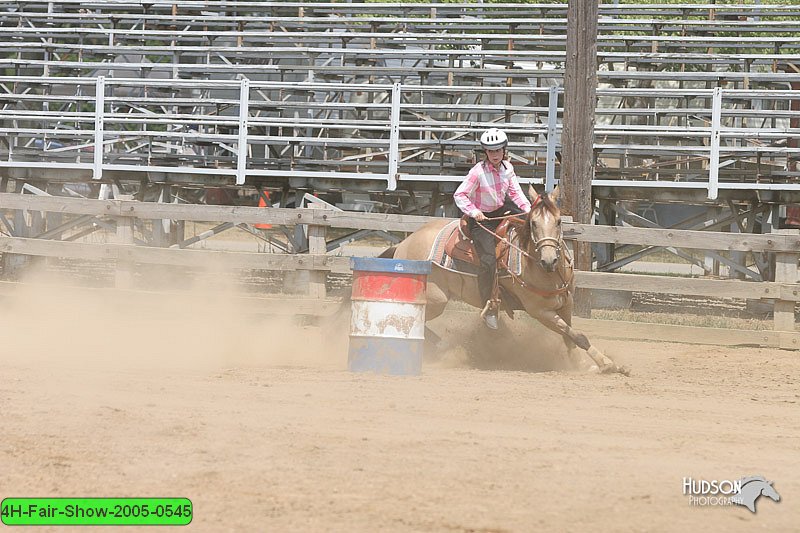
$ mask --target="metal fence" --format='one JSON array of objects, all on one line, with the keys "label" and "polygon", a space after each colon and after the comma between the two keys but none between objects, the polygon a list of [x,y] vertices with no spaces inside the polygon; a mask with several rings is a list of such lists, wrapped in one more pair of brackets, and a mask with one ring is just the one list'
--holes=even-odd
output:
[{"label": "metal fence", "polygon": [[[76,171],[85,178],[102,179],[111,173],[187,175],[202,184],[203,176],[222,176],[239,185],[260,177],[326,181],[334,189],[338,180],[371,180],[390,192],[403,183],[458,182],[476,159],[476,138],[485,128],[499,126],[509,133],[511,156],[522,182],[545,183],[549,191],[558,178],[563,93],[561,88],[390,85],[262,82],[257,81],[125,79],[115,78],[38,78],[18,84],[18,77],[0,76],[0,130],[6,142],[0,149],[0,167]],[[598,162],[596,185],[704,189],[712,200],[724,189],[800,190],[791,162],[800,158],[800,128],[791,127],[800,115],[790,102],[800,100],[800,91],[717,89],[653,89],[599,88],[595,145]]]}]

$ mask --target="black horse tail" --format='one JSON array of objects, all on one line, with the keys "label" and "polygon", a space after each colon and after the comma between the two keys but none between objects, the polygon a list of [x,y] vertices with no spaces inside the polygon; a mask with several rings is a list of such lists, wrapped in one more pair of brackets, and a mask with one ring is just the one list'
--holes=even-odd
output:
[{"label": "black horse tail", "polygon": [[394,258],[394,254],[396,250],[396,246],[392,246],[387,249],[383,251],[380,255],[376,256],[379,258]]}]

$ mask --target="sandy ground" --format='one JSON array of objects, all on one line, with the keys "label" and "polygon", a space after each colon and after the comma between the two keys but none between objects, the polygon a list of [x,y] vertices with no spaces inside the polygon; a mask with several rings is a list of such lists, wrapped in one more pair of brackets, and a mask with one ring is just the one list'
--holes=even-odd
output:
[{"label": "sandy ground", "polygon": [[[348,373],[346,369],[347,326],[337,323],[311,325],[290,317],[275,317],[218,293],[198,291],[192,297],[116,296],[106,291],[77,293],[49,287],[20,290],[4,298],[0,307],[2,435],[0,439],[0,496],[180,496],[192,499],[196,515],[189,529],[200,531],[634,531],[797,531],[800,523],[800,356],[795,352],[753,348],[717,348],[680,344],[602,340],[596,344],[633,370],[631,377],[589,375],[559,370],[563,356],[553,335],[528,321],[517,321],[499,338],[473,332],[476,316],[454,311],[431,323],[436,332],[460,346],[433,353],[419,377],[394,377]],[[682,478],[735,479],[749,475],[765,475],[783,497],[779,504],[761,497],[756,515],[741,507],[691,507],[682,492]]]}]

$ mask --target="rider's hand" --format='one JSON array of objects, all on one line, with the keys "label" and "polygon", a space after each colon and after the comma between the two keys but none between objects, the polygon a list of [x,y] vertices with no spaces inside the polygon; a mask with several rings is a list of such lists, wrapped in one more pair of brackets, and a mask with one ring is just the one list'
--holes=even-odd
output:
[{"label": "rider's hand", "polygon": [[486,218],[487,218],[483,212],[479,211],[477,211],[473,217],[476,221],[480,222],[486,220]]}]

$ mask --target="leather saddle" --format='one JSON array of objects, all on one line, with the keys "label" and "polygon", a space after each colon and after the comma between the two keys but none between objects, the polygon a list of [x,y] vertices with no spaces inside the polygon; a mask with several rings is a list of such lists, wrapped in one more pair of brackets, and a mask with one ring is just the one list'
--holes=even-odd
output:
[{"label": "leather saddle", "polygon": [[[460,220],[458,225],[452,232],[447,239],[445,246],[445,253],[450,257],[476,266],[480,266],[480,259],[470,234],[468,225],[469,217],[465,215]],[[496,245],[496,257],[499,265],[507,263],[507,258],[510,246],[505,242],[499,239]],[[514,224],[515,218],[509,218],[502,221],[495,232],[502,238],[506,238],[510,229]]]}]

